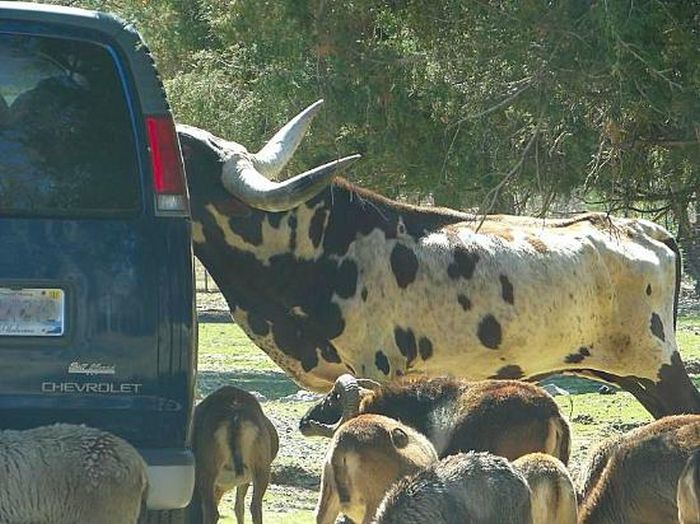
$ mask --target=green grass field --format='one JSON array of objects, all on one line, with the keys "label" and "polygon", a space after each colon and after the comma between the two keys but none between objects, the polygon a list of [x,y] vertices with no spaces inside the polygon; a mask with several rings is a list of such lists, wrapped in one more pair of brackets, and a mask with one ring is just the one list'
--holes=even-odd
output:
[{"label": "green grass field", "polygon": [[[327,441],[323,439],[305,439],[297,430],[298,419],[314,401],[291,397],[300,390],[284,373],[233,324],[205,323],[200,325],[198,397],[202,397],[226,383],[259,393],[265,397],[262,406],[277,428],[280,438],[280,451],[273,465],[272,482],[264,499],[264,517],[267,524],[285,523],[302,524],[314,522],[313,511],[316,501],[322,461]],[[571,421],[573,437],[571,470],[575,478],[591,445],[608,435],[625,431],[638,424],[652,419],[630,394],[620,391],[613,395],[601,395],[597,393],[598,384],[587,380],[568,377],[549,379],[573,394],[566,396],[557,396],[556,400]],[[700,316],[680,318],[677,337],[681,353],[690,370],[698,370],[700,366]],[[233,512],[234,492],[226,494],[220,509],[223,523],[235,523]],[[700,385],[700,376],[692,375],[696,385]],[[246,511],[246,521],[250,522],[250,514]]]}]

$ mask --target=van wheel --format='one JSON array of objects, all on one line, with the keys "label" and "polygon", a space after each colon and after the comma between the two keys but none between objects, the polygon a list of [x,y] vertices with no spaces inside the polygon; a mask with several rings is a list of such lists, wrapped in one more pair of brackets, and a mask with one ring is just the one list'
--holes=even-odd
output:
[{"label": "van wheel", "polygon": [[138,524],[191,524],[191,520],[187,518],[188,508],[183,509],[160,511],[150,511],[142,512],[138,521]]}]

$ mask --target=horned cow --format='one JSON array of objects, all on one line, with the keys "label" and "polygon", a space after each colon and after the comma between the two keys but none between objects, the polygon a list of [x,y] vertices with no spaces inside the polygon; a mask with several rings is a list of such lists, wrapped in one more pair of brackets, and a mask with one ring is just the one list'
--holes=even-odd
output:
[{"label": "horned cow", "polygon": [[340,511],[358,524],[369,523],[383,497],[393,483],[402,477],[420,470],[438,459],[433,447],[423,435],[395,420],[378,415],[360,415],[344,424],[334,436],[328,448],[321,480],[321,491],[316,510],[316,523],[321,524],[333,524]]},{"label": "horned cow", "polygon": [[539,451],[548,453],[567,463],[569,458],[570,432],[568,424],[561,414],[555,401],[542,389],[532,384],[509,380],[489,380],[473,382],[446,377],[423,378],[382,385],[366,379],[358,379],[346,374],[339,377],[329,393],[307,411],[300,421],[300,430],[307,436],[330,436],[346,420],[361,413],[374,413],[394,418],[422,433],[431,441],[440,457],[463,451],[489,451],[513,460],[525,454]]},{"label": "horned cow", "polygon": [[345,372],[383,382],[408,374],[437,375],[448,373],[472,379],[497,378],[534,378],[562,371],[614,383],[631,392],[653,416],[700,411],[700,395],[690,382],[677,349],[675,334],[675,312],[681,273],[680,255],[672,234],[653,222],[591,213],[551,220],[499,215],[482,217],[447,209],[417,207],[398,203],[334,177],[357,157],[347,157],[280,182],[273,182],[290,160],[321,104],[317,102],[292,119],[257,153],[192,126],[177,126],[187,171],[192,210],[194,251],[223,292],[234,318],[252,340],[302,386],[324,392]]},{"label": "horned cow", "polygon": [[632,522],[667,523],[678,522],[679,510],[677,503],[678,491],[683,489],[683,484],[679,484],[679,478],[691,454],[700,447],[700,415],[683,415],[663,418],[608,441],[592,454],[584,478],[583,496],[579,508],[579,523],[584,524],[600,524],[614,522]]},{"label": "horned cow", "polygon": [[264,414],[257,399],[249,393],[233,386],[223,386],[208,396],[196,407],[193,420],[193,448],[196,460],[195,491],[191,505],[197,521],[206,524],[216,523],[219,518],[218,505],[225,492],[237,488],[234,512],[238,524],[242,524],[244,520],[244,503],[249,485],[254,484],[250,510],[254,524],[262,524],[262,500],[270,479],[271,464],[278,452],[279,440],[274,426]]}]

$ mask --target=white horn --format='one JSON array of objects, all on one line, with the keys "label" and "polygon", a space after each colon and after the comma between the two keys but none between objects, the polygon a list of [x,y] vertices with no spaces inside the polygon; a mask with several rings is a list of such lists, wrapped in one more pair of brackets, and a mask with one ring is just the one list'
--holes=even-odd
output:
[{"label": "white horn", "polygon": [[285,166],[289,162],[323,103],[322,98],[309,106],[292,119],[276,133],[265,145],[262,149],[252,156],[254,166],[264,176],[271,179],[275,179]]},{"label": "white horn", "polygon": [[225,188],[231,193],[242,201],[251,206],[265,211],[276,212],[284,211],[294,208],[319,193],[336,176],[336,172],[346,167],[362,155],[356,154],[333,161],[317,167],[279,183],[270,181],[253,167],[249,161],[229,159],[223,166],[222,181]]}]

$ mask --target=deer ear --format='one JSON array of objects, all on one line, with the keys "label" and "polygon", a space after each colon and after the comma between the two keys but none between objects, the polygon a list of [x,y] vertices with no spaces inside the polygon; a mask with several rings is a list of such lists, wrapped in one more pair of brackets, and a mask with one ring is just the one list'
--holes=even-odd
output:
[{"label": "deer ear", "polygon": [[396,448],[401,449],[406,447],[408,443],[408,434],[402,429],[397,427],[391,430],[391,438],[392,442]]}]

